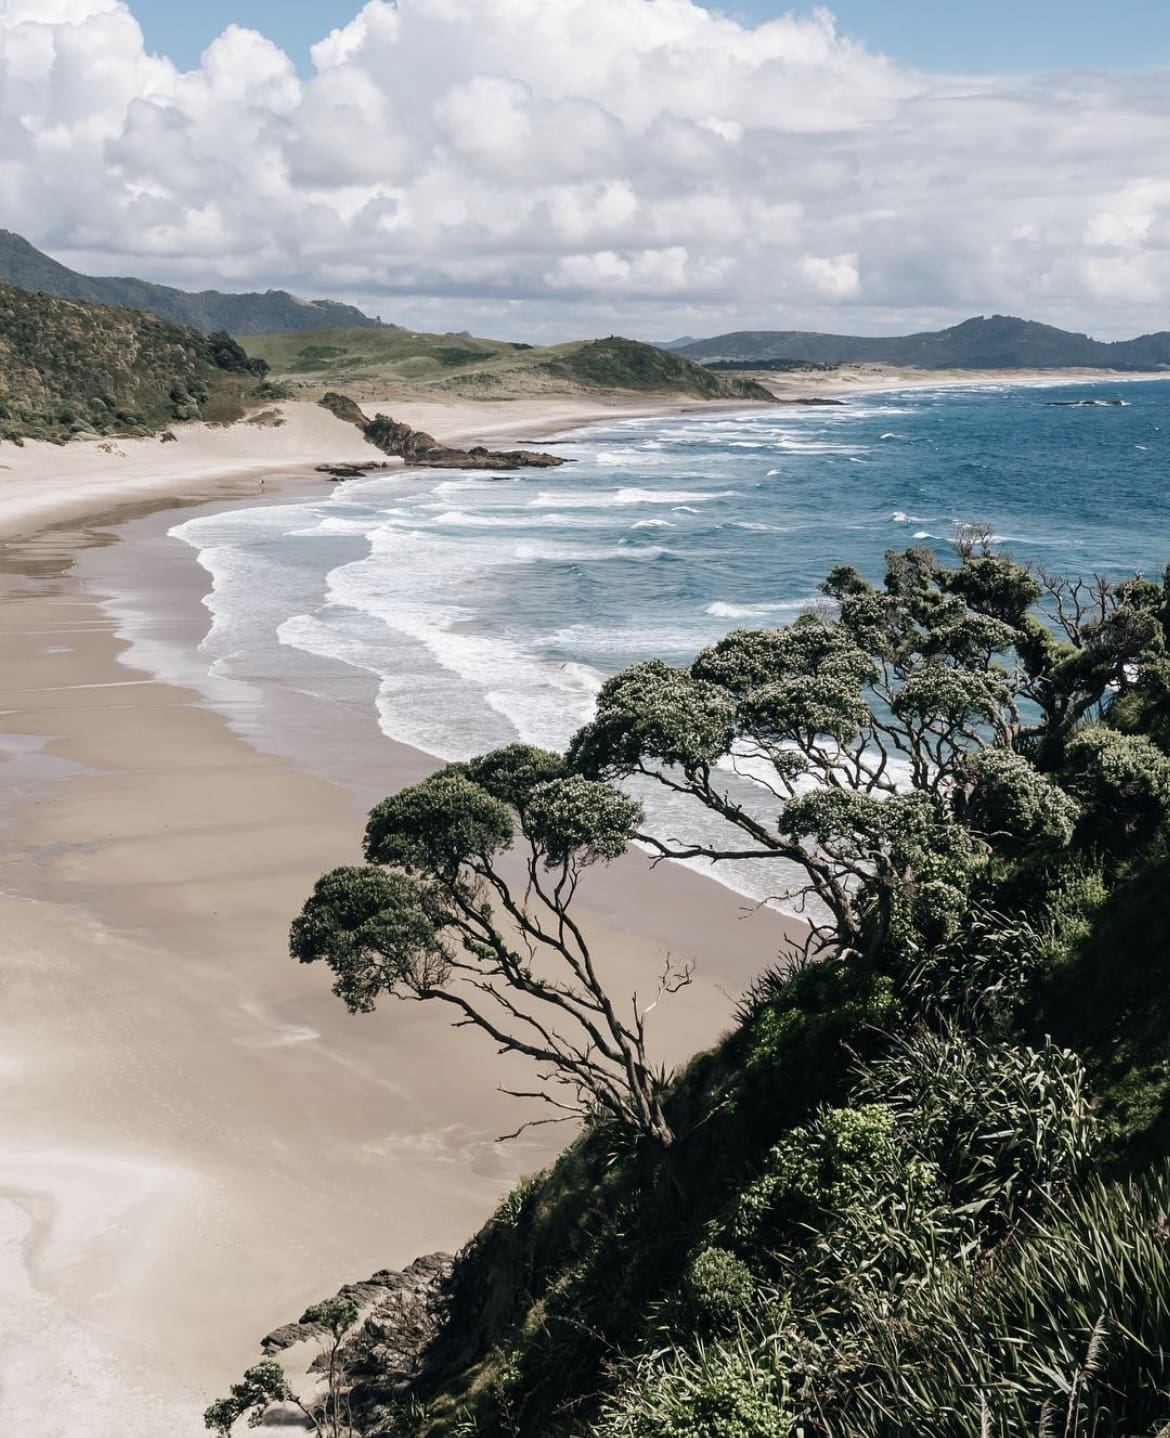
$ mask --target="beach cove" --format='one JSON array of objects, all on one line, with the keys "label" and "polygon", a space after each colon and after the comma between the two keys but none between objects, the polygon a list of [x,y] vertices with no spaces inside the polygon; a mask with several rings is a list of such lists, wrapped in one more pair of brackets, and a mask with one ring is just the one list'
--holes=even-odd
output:
[{"label": "beach cove", "polygon": [[[384,739],[368,713],[308,703],[285,711],[301,752],[343,755],[351,782],[327,780],[244,739],[194,691],[159,683],[123,663],[118,602],[149,606],[172,649],[203,637],[205,576],[187,547],[165,535],[177,521],[261,495],[257,474],[187,482],[188,506],[177,512],[158,500],[59,525],[6,546],[2,567],[4,816],[0,877],[4,947],[2,1235],[6,1306],[2,1381],[9,1421],[19,1433],[199,1434],[201,1409],[257,1352],[260,1337],[344,1283],[466,1241],[517,1178],[542,1166],[565,1140],[555,1128],[501,1146],[495,1140],[527,1115],[496,1089],[524,1071],[424,1009],[396,1004],[363,1019],[349,1018],[321,975],[286,958],[287,925],[322,870],[358,858],[366,801],[423,775],[435,761]],[[738,897],[708,881],[631,857],[592,886],[590,930],[627,987],[652,988],[667,953],[700,961],[702,976],[662,1013],[657,1055],[676,1062],[718,1037],[741,986],[776,955],[783,923],[767,912],[738,924],[733,955],[725,938],[744,910]],[[327,492],[316,478],[292,480],[281,497]],[[240,694],[237,726],[247,727],[250,699]]]},{"label": "beach cove", "polygon": [[[4,945],[3,1281],[9,1293],[2,1378],[10,1421],[19,1433],[198,1434],[200,1408],[257,1355],[257,1340],[345,1282],[466,1241],[517,1177],[542,1167],[566,1136],[546,1129],[504,1146],[494,1140],[525,1117],[496,1091],[519,1071],[424,1009],[396,1004],[371,1017],[349,1018],[321,974],[286,958],[287,924],[324,868],[357,860],[364,812],[372,800],[427,773],[436,761],[379,730],[374,673],[302,650],[299,686],[275,686],[250,673],[247,649],[209,675],[207,569],[176,529],[325,505],[347,493],[311,473],[315,463],[369,453],[309,406],[292,407],[286,428],[184,434],[177,445],[127,443],[124,457],[38,447],[0,452],[0,492],[11,495],[2,567],[4,816],[0,876]],[[667,954],[699,962],[698,982],[656,1016],[660,1057],[675,1063],[719,1037],[739,991],[779,950],[784,920],[704,878],[634,856],[590,883],[587,922],[627,990],[652,986]],[[821,496],[817,515],[789,539],[807,570],[789,596],[775,567],[759,577],[795,613],[832,552],[857,533],[878,564],[883,544],[945,540],[953,514],[889,500],[873,452],[910,422],[930,426],[932,399],[907,415],[759,411],[703,417],[737,465],[787,469],[772,487],[791,512]],[[391,411],[454,440],[545,438],[610,449],[672,442],[650,407],[519,411],[501,406],[438,418],[393,404]],[[1086,563],[1131,566],[1168,547],[1164,510],[1136,467],[1117,494],[1103,493]],[[1020,411],[1027,423],[1080,424],[1082,435],[1118,433],[1085,425],[1139,422],[1142,409],[1047,409],[1039,396]],[[784,622],[741,603],[712,614],[705,594],[696,599],[706,626]],[[650,476],[612,466],[611,490],[681,483],[671,456]],[[866,522],[824,499],[846,484],[874,508]],[[1008,536],[1070,561],[1057,522],[1050,532]],[[957,385],[961,444],[982,412]],[[581,490],[584,464],[560,471],[561,493]],[[424,494],[417,476],[389,474],[377,483]],[[865,432],[822,441],[815,427],[857,424]],[[1126,441],[1135,459],[1157,467],[1162,451]],[[628,501],[609,508],[632,527],[642,511]],[[765,529],[747,529],[740,544],[776,543]],[[794,440],[761,433],[768,425],[801,430]],[[662,539],[652,528],[631,537],[638,545]],[[565,435],[587,419],[601,428]]]}]

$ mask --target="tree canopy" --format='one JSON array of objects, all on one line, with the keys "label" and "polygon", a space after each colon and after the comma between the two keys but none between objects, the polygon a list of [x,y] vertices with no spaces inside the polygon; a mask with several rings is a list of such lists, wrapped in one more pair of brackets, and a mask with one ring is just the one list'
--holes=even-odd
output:
[{"label": "tree canopy", "polygon": [[[943,566],[923,547],[888,553],[880,586],[843,566],[828,575],[822,604],[779,630],[734,630],[682,667],[648,659],[612,677],[601,688],[594,716],[562,755],[518,743],[443,770],[376,805],[366,826],[364,866],[340,868],[323,877],[292,928],[291,951],[301,962],[325,961],[335,974],[335,992],[357,1013],[386,996],[440,1002],[463,1024],[539,1064],[543,1084],[530,1092],[564,1117],[598,1114],[665,1145],[675,1138],[662,1103],[664,1080],[646,1054],[645,1007],[635,995],[621,1004],[608,993],[573,905],[586,871],[622,856],[634,839],[658,857],[785,864],[781,894],[809,918],[807,952],[840,962],[945,948],[970,923],[974,890],[993,853],[1039,857],[1083,840],[1117,852],[1154,832],[1170,804],[1170,763],[1146,734],[1129,732],[1134,714],[1165,709],[1170,671],[1170,581],[1080,582],[1034,573],[993,549],[985,534],[960,532],[957,565]],[[631,780],[669,791],[720,820],[719,839],[683,841],[664,836],[627,789]],[[654,999],[687,983],[690,971],[668,966]]]}]

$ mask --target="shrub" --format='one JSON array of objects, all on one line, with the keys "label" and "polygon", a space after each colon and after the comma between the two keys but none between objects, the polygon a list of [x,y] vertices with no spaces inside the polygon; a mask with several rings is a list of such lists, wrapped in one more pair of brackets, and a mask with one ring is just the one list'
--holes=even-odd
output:
[{"label": "shrub", "polygon": [[650,1355],[638,1364],[617,1397],[608,1403],[595,1430],[596,1438],[790,1438],[791,1422],[781,1380],[763,1344],[753,1344],[741,1339],[736,1345],[718,1344],[709,1347],[699,1344],[695,1355],[676,1349]]},{"label": "shrub", "polygon": [[1149,838],[1163,821],[1170,806],[1170,761],[1152,741],[1143,735],[1124,734],[1103,725],[1091,725],[1076,734],[1067,747],[1067,786],[1084,803],[1086,839],[1110,848]]},{"label": "shrub", "polygon": [[880,1097],[891,1120],[919,1156],[937,1165],[948,1187],[952,1206],[986,1221],[1005,1221],[1082,1175],[1099,1146],[1099,1126],[1091,1110],[1082,1062],[1074,1053],[1048,1044],[1039,1049],[972,1038],[949,1026],[938,1033],[925,1028],[893,1042],[887,1054],[871,1062],[862,1072],[859,1090],[862,1096]]},{"label": "shrub", "polygon": [[733,1212],[732,1229],[739,1240],[748,1240],[764,1230],[777,1231],[787,1224],[814,1222],[819,1214],[837,1212],[873,1189],[876,1174],[887,1172],[898,1156],[894,1113],[879,1103],[857,1108],[826,1109],[811,1123],[791,1131],[770,1151],[765,1172],[740,1195]]},{"label": "shrub", "polygon": [[727,1329],[733,1326],[738,1317],[751,1309],[756,1297],[756,1286],[751,1271],[744,1262],[727,1250],[719,1247],[707,1247],[698,1252],[688,1266],[684,1279],[684,1292],[693,1316],[704,1329]]}]

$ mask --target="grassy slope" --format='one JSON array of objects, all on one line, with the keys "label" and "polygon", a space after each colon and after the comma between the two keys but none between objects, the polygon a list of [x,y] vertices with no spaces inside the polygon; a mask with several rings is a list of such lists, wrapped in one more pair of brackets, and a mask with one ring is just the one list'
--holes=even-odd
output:
[{"label": "grassy slope", "polygon": [[788,1128],[808,1117],[819,1104],[839,1101],[847,1088],[851,1061],[873,1049],[879,1027],[895,1023],[899,1006],[887,980],[872,972],[820,966],[788,980],[765,980],[738,1026],[717,1049],[695,1058],[673,1086],[669,1118],[683,1138],[665,1169],[655,1157],[622,1151],[603,1132],[578,1139],[549,1171],[514,1192],[459,1258],[452,1291],[452,1318],[435,1352],[428,1418],[419,1431],[435,1437],[457,1433],[460,1421],[471,1413],[481,1434],[553,1435],[587,1431],[612,1358],[648,1343],[680,1288],[688,1261],[738,1194],[760,1173],[769,1149]]},{"label": "grassy slope", "polygon": [[1139,1167],[1170,1152],[1170,909],[1166,898],[1170,884],[1170,853],[1160,852],[1129,875],[1096,920],[1086,938],[1052,976],[1044,994],[1036,1027],[1085,1055],[1111,1134],[1113,1152],[1125,1165]]},{"label": "grassy slope", "polygon": [[396,390],[491,399],[550,393],[613,391],[690,395],[697,398],[771,400],[769,393],[748,379],[714,374],[685,359],[634,341],[617,338],[533,348],[460,334],[430,335],[389,327],[379,330],[323,330],[312,335],[278,334],[249,338],[247,349],[270,365],[275,374],[307,389],[393,385]]},{"label": "grassy slope", "polygon": [[149,434],[179,419],[230,421],[240,416],[257,383],[256,376],[224,367],[224,357],[202,333],[139,311],[57,298],[0,285],[0,439],[34,438],[61,441],[78,434]]}]

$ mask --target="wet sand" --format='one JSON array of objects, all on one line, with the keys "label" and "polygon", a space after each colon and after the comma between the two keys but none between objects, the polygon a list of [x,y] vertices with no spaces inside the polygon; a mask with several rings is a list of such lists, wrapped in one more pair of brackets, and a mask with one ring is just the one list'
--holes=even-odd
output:
[{"label": "wet sand", "polygon": [[[391,1003],[373,1016],[351,1017],[329,991],[328,974],[287,958],[286,927],[323,869],[357,859],[366,803],[429,770],[432,760],[383,738],[358,694],[332,707],[289,694],[270,707],[256,685],[220,695],[222,714],[190,687],[160,683],[127,663],[118,605],[149,606],[158,640],[200,672],[194,645],[205,630],[204,575],[185,544],[164,537],[176,514],[121,511],[40,533],[0,551],[0,776],[5,796],[0,839],[0,1267],[0,1382],[7,1428],[25,1438],[65,1434],[104,1438],[201,1434],[201,1409],[255,1359],[260,1336],[344,1283],[466,1241],[517,1177],[541,1167],[566,1140],[565,1130],[541,1129],[503,1146],[494,1140],[531,1113],[497,1091],[529,1073],[425,1007]],[[672,1063],[717,1039],[734,997],[778,952],[784,923],[768,910],[745,918],[737,896],[696,875],[634,857],[590,877],[583,903],[589,931],[619,991],[650,991],[668,953],[700,964],[694,987],[661,1006],[651,1024],[658,1056]],[[257,476],[194,485],[204,501],[258,488]]]}]

